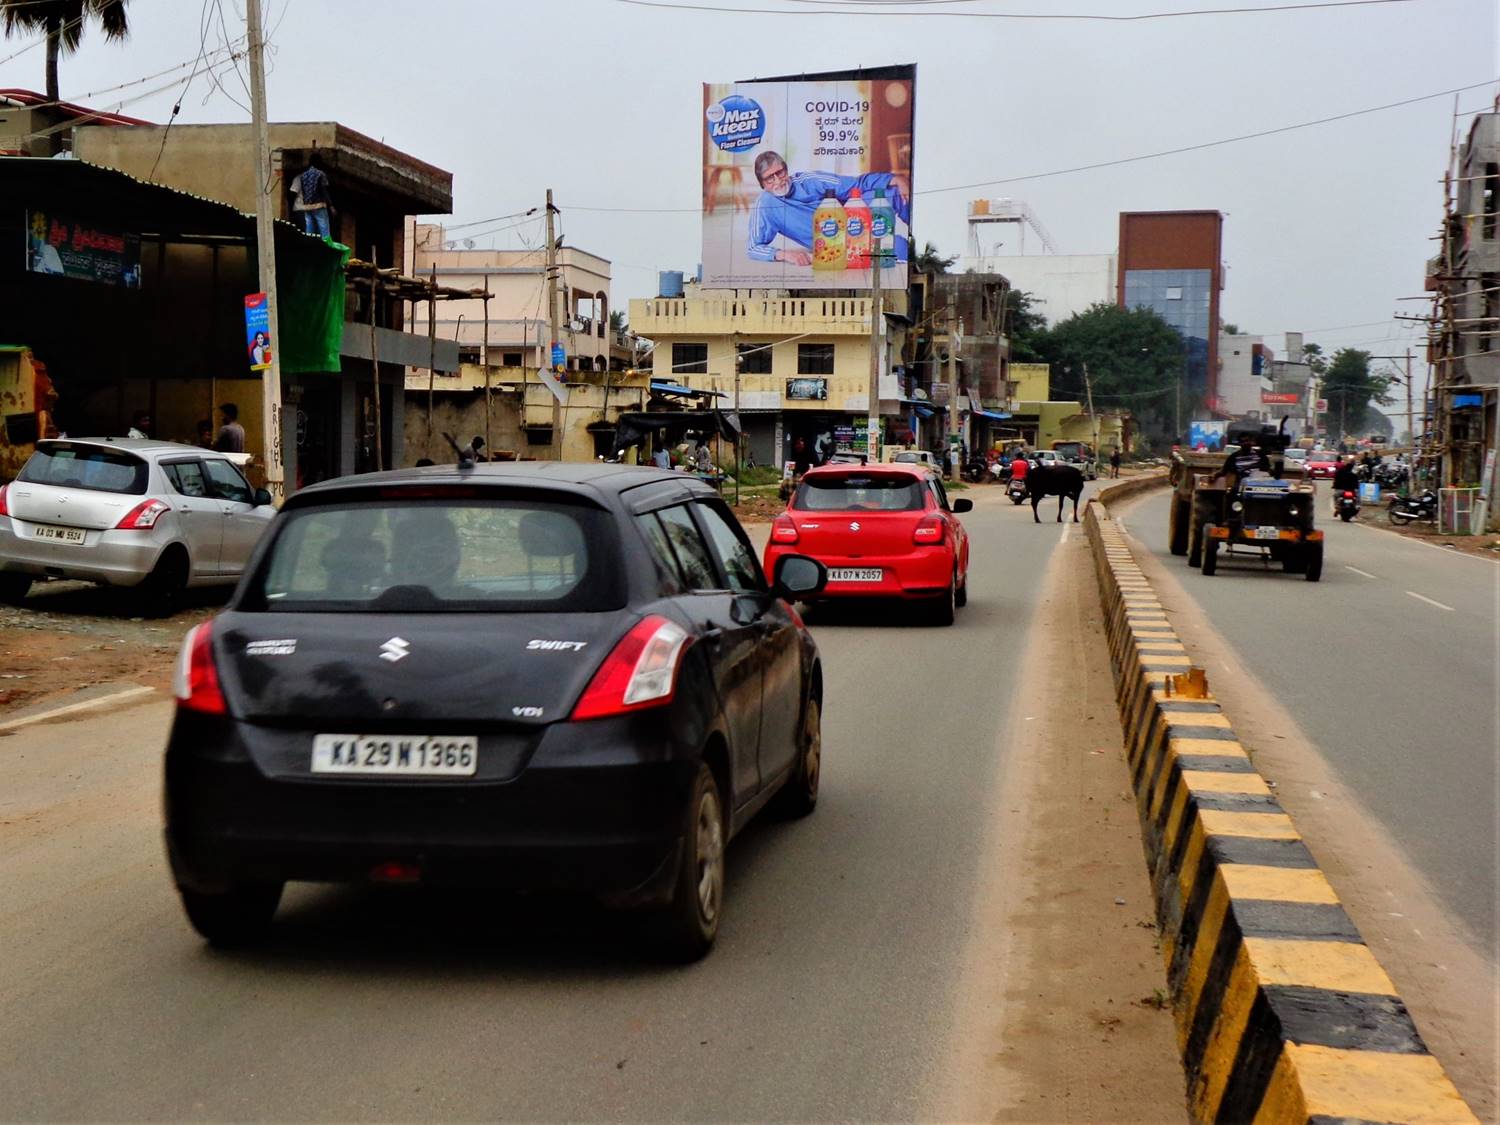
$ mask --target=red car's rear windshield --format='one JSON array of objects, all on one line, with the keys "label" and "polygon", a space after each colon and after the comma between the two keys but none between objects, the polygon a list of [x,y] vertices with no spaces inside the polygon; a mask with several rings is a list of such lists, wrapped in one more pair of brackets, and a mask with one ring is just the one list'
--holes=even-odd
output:
[{"label": "red car's rear windshield", "polygon": [[804,479],[797,491],[792,504],[793,509],[807,511],[919,511],[924,509],[927,491],[923,482],[911,474],[871,474],[811,476]]}]

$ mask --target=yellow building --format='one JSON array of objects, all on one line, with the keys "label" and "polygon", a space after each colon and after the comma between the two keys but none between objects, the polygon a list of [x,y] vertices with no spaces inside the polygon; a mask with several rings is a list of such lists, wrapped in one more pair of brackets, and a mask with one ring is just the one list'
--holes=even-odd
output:
[{"label": "yellow building", "polygon": [[[654,344],[651,373],[654,383],[720,392],[719,406],[739,412],[749,453],[762,465],[793,458],[799,438],[808,451],[820,441],[862,451],[869,406],[872,301],[867,297],[736,296],[724,293],[676,298],[633,299],[630,303],[630,329]],[[882,336],[880,409],[883,416],[899,413],[898,386],[889,369],[903,342],[899,332]],[[885,296],[885,311],[901,318],[906,310],[906,293],[890,293]]]}]

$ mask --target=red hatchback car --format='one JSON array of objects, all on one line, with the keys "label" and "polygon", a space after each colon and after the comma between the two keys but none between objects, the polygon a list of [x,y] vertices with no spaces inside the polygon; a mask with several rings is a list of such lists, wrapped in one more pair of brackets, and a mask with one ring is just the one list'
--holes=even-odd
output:
[{"label": "red hatchback car", "polygon": [[775,519],[764,555],[764,565],[771,569],[782,554],[799,554],[813,557],[828,567],[828,580],[820,598],[895,598],[930,602],[936,624],[952,624],[956,609],[967,601],[968,537],[956,515],[973,509],[970,499],[949,500],[939,478],[926,466],[902,464],[861,465],[829,464],[806,472],[785,511]]},{"label": "red hatchback car", "polygon": [[1331,479],[1334,475],[1341,458],[1339,454],[1325,450],[1314,450],[1309,453],[1306,464],[1309,477],[1316,479]]}]

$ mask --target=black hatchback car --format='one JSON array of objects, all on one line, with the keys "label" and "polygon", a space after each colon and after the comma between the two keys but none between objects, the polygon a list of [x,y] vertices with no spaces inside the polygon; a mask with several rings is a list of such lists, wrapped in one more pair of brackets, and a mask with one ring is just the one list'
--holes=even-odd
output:
[{"label": "black hatchback car", "polygon": [[788,601],[817,594],[827,577],[821,565],[803,556],[782,558],[769,585],[741,526],[708,486],[682,474],[619,465],[517,464],[410,470],[333,480],[291,496],[268,532],[226,610],[187,634],[175,684],[178,704],[165,759],[166,835],[172,871],[190,921],[213,944],[251,941],[269,926],[286,880],[423,882],[433,885],[579,889],[614,903],[652,908],[664,952],[690,960],[711,948],[722,916],[725,843],[772,799],[791,815],[811,813],[819,795],[822,677],[816,645]]}]

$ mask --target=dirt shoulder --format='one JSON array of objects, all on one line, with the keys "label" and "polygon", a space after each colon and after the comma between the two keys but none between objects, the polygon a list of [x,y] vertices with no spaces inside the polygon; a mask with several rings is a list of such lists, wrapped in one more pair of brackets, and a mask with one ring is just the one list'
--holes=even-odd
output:
[{"label": "dirt shoulder", "polygon": [[[1184,1081],[1165,992],[1150,886],[1127,772],[1097,589],[1082,525],[1071,525],[1038,592],[1043,601],[1025,645],[1005,646],[1011,652],[1027,652],[1015,724],[1000,735],[1011,747],[1011,763],[993,798],[995,815],[985,853],[991,858],[968,930],[971,936],[964,979],[968,982],[955,1025],[956,1058],[936,1120],[1028,1122],[1070,1121],[1185,1122]],[[997,674],[1007,674],[1012,661],[1000,659]]]}]

